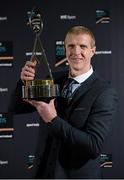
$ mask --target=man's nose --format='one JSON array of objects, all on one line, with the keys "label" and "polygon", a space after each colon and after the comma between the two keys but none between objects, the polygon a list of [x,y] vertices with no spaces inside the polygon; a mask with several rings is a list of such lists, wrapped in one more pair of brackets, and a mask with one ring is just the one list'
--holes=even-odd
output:
[{"label": "man's nose", "polygon": [[74,49],[73,53],[74,52],[76,54],[80,54],[81,52],[81,48],[79,46],[75,46]]}]

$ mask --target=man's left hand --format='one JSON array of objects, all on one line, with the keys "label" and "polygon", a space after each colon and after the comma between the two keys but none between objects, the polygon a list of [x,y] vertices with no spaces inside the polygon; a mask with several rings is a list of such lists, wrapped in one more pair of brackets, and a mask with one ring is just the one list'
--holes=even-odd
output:
[{"label": "man's left hand", "polygon": [[45,123],[51,122],[52,118],[53,120],[57,115],[57,113],[55,108],[54,101],[56,99],[52,99],[52,100],[49,101],[51,102],[47,103],[42,101],[30,100],[24,100],[29,103],[36,108],[40,116],[41,116]]}]

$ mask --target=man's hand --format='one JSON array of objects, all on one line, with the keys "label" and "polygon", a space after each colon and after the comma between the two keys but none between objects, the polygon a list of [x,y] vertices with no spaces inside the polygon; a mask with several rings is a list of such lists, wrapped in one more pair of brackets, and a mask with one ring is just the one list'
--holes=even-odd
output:
[{"label": "man's hand", "polygon": [[42,101],[28,100],[24,100],[34,106],[37,110],[40,116],[41,116],[45,123],[51,122],[51,120],[57,116],[57,113],[55,108],[54,101],[56,99],[51,99],[49,103],[46,103]]},{"label": "man's hand", "polygon": [[30,61],[27,61],[23,68],[22,67],[21,75],[21,79],[23,82],[27,80],[33,80],[35,76],[35,69],[37,62],[38,61],[32,61],[34,62]]}]

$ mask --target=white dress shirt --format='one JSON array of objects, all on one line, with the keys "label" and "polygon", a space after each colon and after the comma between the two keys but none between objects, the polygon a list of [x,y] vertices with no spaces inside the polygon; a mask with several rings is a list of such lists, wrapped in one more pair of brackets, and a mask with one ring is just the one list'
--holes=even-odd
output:
[{"label": "white dress shirt", "polygon": [[72,78],[78,82],[76,85],[76,83],[72,85],[72,95],[74,92],[81,84],[82,83],[87,79],[90,77],[93,72],[93,70],[92,65],[90,69],[88,72],[87,72],[78,76],[77,76],[74,78]]}]

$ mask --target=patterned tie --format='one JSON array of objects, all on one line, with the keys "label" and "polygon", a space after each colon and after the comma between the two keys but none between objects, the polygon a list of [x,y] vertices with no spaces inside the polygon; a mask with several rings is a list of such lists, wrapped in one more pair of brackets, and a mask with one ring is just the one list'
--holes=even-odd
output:
[{"label": "patterned tie", "polygon": [[62,93],[62,97],[67,98],[65,99],[69,99],[72,95],[75,90],[79,85],[79,83],[75,80],[71,78],[68,78],[68,80],[66,84],[63,89]]}]

